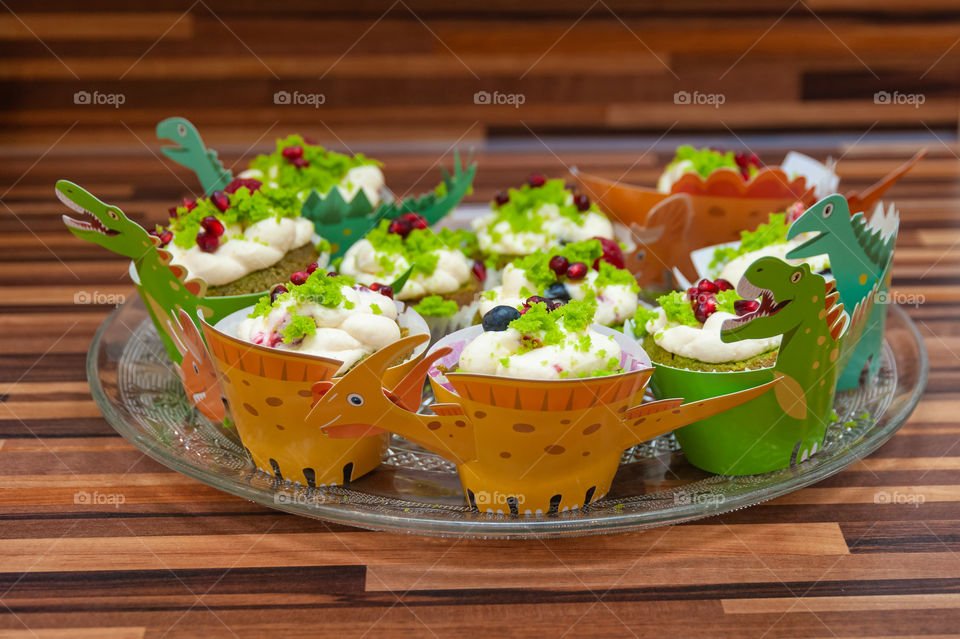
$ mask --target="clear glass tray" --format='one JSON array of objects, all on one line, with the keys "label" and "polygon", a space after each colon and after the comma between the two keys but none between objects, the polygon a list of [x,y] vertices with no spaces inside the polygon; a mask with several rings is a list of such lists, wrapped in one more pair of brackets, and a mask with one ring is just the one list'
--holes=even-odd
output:
[{"label": "clear glass tray", "polygon": [[87,371],[93,396],[107,420],[120,434],[152,458],[177,471],[219,489],[272,508],[364,528],[431,535],[501,538],[557,537],[619,532],[678,523],[735,510],[769,500],[826,478],[874,451],[891,437],[909,416],[925,387],[928,370],[927,354],[914,325],[901,308],[890,306],[882,367],[878,382],[870,387],[838,394],[835,407],[840,420],[829,427],[824,448],[812,458],[791,469],[746,477],[713,476],[689,465],[671,434],[626,450],[608,497],[581,510],[536,517],[478,514],[467,507],[452,464],[395,436],[382,467],[345,487],[311,488],[280,482],[256,469],[234,432],[208,421],[188,404],[184,391],[138,296],[111,313],[96,334],[88,354]]}]

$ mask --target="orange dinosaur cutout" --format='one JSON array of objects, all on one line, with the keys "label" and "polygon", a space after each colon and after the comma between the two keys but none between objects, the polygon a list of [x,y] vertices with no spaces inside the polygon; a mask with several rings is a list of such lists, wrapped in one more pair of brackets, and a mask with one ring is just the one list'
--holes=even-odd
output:
[{"label": "orange dinosaur cutout", "polygon": [[177,318],[171,318],[167,320],[170,335],[182,357],[181,364],[174,366],[183,383],[189,401],[206,417],[216,422],[222,422],[226,416],[225,406],[221,397],[216,368],[199,331],[185,310],[178,309]]}]

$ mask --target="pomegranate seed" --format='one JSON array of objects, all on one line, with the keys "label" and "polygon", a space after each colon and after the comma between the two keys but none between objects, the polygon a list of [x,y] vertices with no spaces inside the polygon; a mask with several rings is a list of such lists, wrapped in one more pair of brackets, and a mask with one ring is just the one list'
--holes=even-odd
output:
[{"label": "pomegranate seed", "polygon": [[551,299],[547,301],[547,311],[553,311],[559,308],[564,305],[563,301],[556,299]]},{"label": "pomegranate seed", "polygon": [[721,278],[717,278],[719,279],[714,280],[714,284],[717,286],[719,291],[733,290],[734,286],[728,280]]},{"label": "pomegranate seed", "polygon": [[582,262],[576,262],[569,265],[566,271],[566,276],[571,279],[576,280],[584,278],[588,272],[588,268],[586,264]]},{"label": "pomegranate seed", "polygon": [[318,268],[318,266],[317,262],[313,262],[306,267],[306,271],[309,275],[310,274],[314,273]]},{"label": "pomegranate seed", "polygon": [[716,312],[717,309],[715,300],[711,299],[706,299],[701,301],[694,310],[694,314],[696,318],[700,323],[704,323],[709,316]]},{"label": "pomegranate seed", "polygon": [[261,186],[261,181],[251,178],[235,178],[224,188],[224,192],[228,194],[233,194],[240,188],[245,187],[252,192],[259,190]]},{"label": "pomegranate seed", "polygon": [[172,231],[166,230],[159,235],[160,239],[160,246],[163,247],[167,246],[173,239],[173,235]]},{"label": "pomegranate seed", "polygon": [[388,228],[388,232],[400,235],[405,239],[413,229],[413,227],[410,221],[402,218],[398,218],[391,221]]},{"label": "pomegranate seed", "polygon": [[229,199],[223,191],[215,191],[210,195],[210,200],[219,211],[224,212],[228,209],[230,204]]},{"label": "pomegranate seed", "polygon": [[756,311],[760,306],[759,302],[752,300],[736,300],[734,303],[734,307],[735,313],[739,316]]},{"label": "pomegranate seed", "polygon": [[539,174],[531,174],[528,179],[528,183],[531,187],[538,188],[544,186],[546,179],[543,175]]},{"label": "pomegranate seed", "polygon": [[565,257],[561,255],[555,255],[549,261],[549,268],[556,274],[558,278],[563,276],[566,273],[569,266],[569,260]]},{"label": "pomegranate seed", "polygon": [[183,198],[181,206],[186,207],[188,211],[193,210],[197,205],[196,200],[189,199],[187,198]]},{"label": "pomegranate seed", "polygon": [[310,166],[310,162],[301,157],[299,158],[294,158],[290,163],[298,168],[306,168]]},{"label": "pomegranate seed", "polygon": [[219,238],[215,235],[205,232],[199,232],[196,237],[196,243],[203,252],[211,253],[216,251],[219,245]]},{"label": "pomegranate seed", "polygon": [[370,285],[370,290],[377,292],[392,299],[394,296],[394,292],[391,286],[376,282]]},{"label": "pomegranate seed", "polygon": [[222,222],[214,216],[207,216],[202,219],[201,224],[202,228],[208,233],[213,235],[219,238],[224,233],[225,228]]},{"label": "pomegranate seed", "polygon": [[625,263],[623,253],[617,241],[610,239],[599,237],[594,237],[602,244],[603,253],[601,257],[594,261],[593,269],[598,269],[600,260],[606,261],[615,267],[621,269],[625,267]]},{"label": "pomegranate seed", "polygon": [[715,293],[719,291],[719,287],[713,282],[705,278],[698,281],[697,288],[700,293]]},{"label": "pomegranate seed", "polygon": [[429,227],[429,225],[424,217],[418,214],[410,212],[412,213],[406,213],[400,216],[400,218],[410,223],[411,227],[414,229],[425,229]]},{"label": "pomegranate seed", "polygon": [[290,160],[302,158],[303,154],[303,148],[300,146],[292,146],[284,148],[281,152],[282,156]]},{"label": "pomegranate seed", "polygon": [[547,299],[543,297],[538,295],[528,297],[525,301],[525,304],[529,306],[533,306],[534,304],[542,302],[544,303],[548,303]]},{"label": "pomegranate seed", "polygon": [[169,217],[172,219],[178,217],[177,207],[175,205],[174,207],[170,207],[168,210]]},{"label": "pomegranate seed", "polygon": [[499,191],[495,196],[494,201],[499,206],[503,206],[509,202],[509,194],[503,191]]},{"label": "pomegranate seed", "polygon": [[337,277],[338,275],[339,274],[335,271],[330,271],[327,273],[327,277]]},{"label": "pomegranate seed", "polygon": [[291,283],[298,286],[303,284],[306,282],[310,275],[307,271],[298,271],[291,274],[290,279]]},{"label": "pomegranate seed", "polygon": [[485,264],[482,260],[475,260],[472,267],[472,272],[479,282],[485,282],[487,276],[487,272]]},{"label": "pomegranate seed", "polygon": [[699,293],[699,289],[695,286],[687,289],[687,298],[692,301],[697,299]]},{"label": "pomegranate seed", "polygon": [[277,284],[271,291],[270,298],[273,304],[279,296],[283,294],[288,292],[287,287],[281,284]]},{"label": "pomegranate seed", "polygon": [[573,203],[580,212],[586,212],[590,207],[590,200],[588,196],[582,193],[580,194],[576,194],[573,199]]}]

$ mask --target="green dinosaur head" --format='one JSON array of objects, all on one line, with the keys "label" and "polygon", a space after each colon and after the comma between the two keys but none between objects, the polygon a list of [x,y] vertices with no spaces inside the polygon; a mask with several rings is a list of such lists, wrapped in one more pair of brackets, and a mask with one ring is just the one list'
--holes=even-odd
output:
[{"label": "green dinosaur head", "polygon": [[65,180],[59,180],[54,187],[58,199],[73,211],[81,215],[81,219],[76,219],[63,214],[62,219],[71,232],[77,237],[100,245],[110,250],[134,259],[141,257],[152,244],[149,236],[143,228],[127,218],[118,207],[106,204],[75,184]]},{"label": "green dinosaur head", "polygon": [[760,339],[790,333],[802,323],[816,317],[824,307],[825,281],[823,277],[811,271],[807,264],[793,266],[775,257],[762,257],[750,265],[737,286],[737,292],[745,299],[760,299],[760,307],[752,312],[724,322],[721,331],[721,341],[728,343],[749,339]]},{"label": "green dinosaur head", "polygon": [[166,146],[161,149],[166,156],[179,163],[185,164],[184,157],[188,155],[205,152],[205,148],[195,127],[188,120],[178,117],[172,117],[157,123],[156,134],[158,138],[174,142],[178,146]]},{"label": "green dinosaur head", "polygon": [[818,232],[816,236],[787,253],[787,259],[801,259],[829,253],[833,242],[847,242],[850,238],[850,210],[844,195],[832,194],[819,201],[801,215],[790,227],[787,234],[787,240],[792,239],[804,232]]}]

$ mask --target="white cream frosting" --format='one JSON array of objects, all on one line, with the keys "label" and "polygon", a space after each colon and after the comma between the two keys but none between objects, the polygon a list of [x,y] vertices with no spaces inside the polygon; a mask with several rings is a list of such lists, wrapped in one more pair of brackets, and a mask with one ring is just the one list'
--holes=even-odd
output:
[{"label": "white cream frosting", "polygon": [[709,363],[737,362],[753,357],[779,346],[782,336],[759,339],[750,339],[727,343],[721,341],[720,332],[723,321],[737,316],[724,312],[716,312],[709,316],[701,328],[684,325],[668,325],[663,308],[657,308],[657,318],[649,319],[645,328],[653,337],[655,343],[665,350],[677,355]]},{"label": "white cream frosting", "polygon": [[[638,302],[638,296],[628,285],[612,284],[597,289],[595,282],[599,275],[597,271],[590,269],[584,279],[577,281],[565,280],[564,284],[572,300],[583,300],[592,289],[597,291],[597,309],[592,322],[606,326],[619,325],[635,314]],[[480,306],[481,316],[496,306],[503,305],[518,307],[522,305],[528,296],[536,294],[536,286],[526,278],[526,271],[509,263],[504,269],[502,276],[502,284],[489,289],[493,292],[481,295]],[[521,292],[525,289],[530,292],[527,296]]]},{"label": "white cream frosting", "polygon": [[[544,218],[540,232],[523,231],[515,233],[505,219],[496,223],[497,211],[492,211],[476,219],[472,223],[481,250],[487,253],[495,253],[509,255],[527,255],[566,243],[583,241],[598,237],[615,239],[612,223],[602,213],[591,211],[581,214],[580,224],[561,214],[558,205],[548,203],[543,205],[534,213]],[[571,204],[574,196],[568,193],[566,203]],[[495,241],[493,235],[499,236]]]},{"label": "white cream frosting", "polygon": [[[521,354],[516,353],[520,349],[522,333],[512,328],[502,331],[492,331],[484,332],[464,347],[459,359],[459,371],[524,379],[565,379],[578,377],[578,373],[588,373],[604,368],[611,357],[619,359],[622,351],[613,337],[602,335],[590,329],[583,332],[568,334],[563,344],[543,346]],[[578,348],[578,338],[585,334],[590,338],[590,345],[584,352]]]},{"label": "white cream frosting", "polygon": [[[381,348],[400,339],[401,333],[397,320],[398,314],[398,304],[385,296],[369,290],[356,290],[348,286],[341,286],[345,301],[340,306],[331,308],[310,302],[298,303],[292,299],[279,304],[267,315],[244,319],[237,327],[236,337],[247,342],[339,360],[343,362],[338,374],[345,372],[361,359]],[[286,344],[275,337],[275,333],[281,334],[290,319],[293,305],[297,314],[313,317],[317,325],[316,334],[304,337],[301,342]],[[376,315],[371,307],[375,305],[381,311]],[[352,302],[353,308],[346,308],[346,302]]]},{"label": "white cream frosting", "polygon": [[682,160],[666,168],[659,178],[657,185],[657,191],[666,194],[670,194],[673,184],[677,181],[684,175],[688,173],[695,172],[695,168],[693,162],[689,160]]},{"label": "white cream frosting", "polygon": [[[400,292],[395,292],[395,298],[399,300],[417,299],[429,295],[442,295],[455,292],[471,278],[473,262],[461,251],[453,249],[443,248],[432,252],[439,257],[434,272],[429,275],[420,272],[412,273]],[[346,252],[339,271],[343,274],[351,276],[364,285],[369,285],[375,282],[389,284],[409,269],[410,265],[406,258],[399,254],[387,254],[376,250],[368,239],[363,239],[352,245]],[[381,259],[385,264],[389,259],[389,268],[384,268]]]},{"label": "white cream frosting", "polygon": [[203,279],[209,286],[218,286],[232,282],[250,273],[276,264],[291,250],[302,247],[314,238],[314,226],[309,220],[301,217],[291,218],[285,217],[278,219],[271,217],[250,225],[245,230],[239,225],[228,225],[220,239],[220,244],[216,251],[211,253],[204,252],[194,242],[189,249],[183,249],[172,242],[166,247],[172,256],[172,263],[186,267],[189,277]]},{"label": "white cream frosting", "polygon": [[[380,193],[386,183],[381,169],[376,165],[363,165],[349,169],[336,187],[345,201],[349,202],[360,190],[364,192],[371,205],[376,206],[380,203]],[[249,169],[242,172],[239,177],[258,179],[266,185],[275,188],[279,186],[276,180],[279,170],[279,166],[275,165],[269,168],[266,177],[260,169]],[[298,197],[303,200],[307,197],[309,189],[298,193]]]},{"label": "white cream frosting", "polygon": [[821,255],[800,259],[787,259],[786,254],[807,240],[810,234],[803,234],[807,237],[797,237],[786,243],[773,244],[735,258],[723,266],[717,277],[727,280],[736,286],[747,269],[753,262],[762,257],[770,256],[775,257],[794,265],[808,263],[813,271],[818,272],[827,268],[829,264],[829,259],[827,255]]}]

